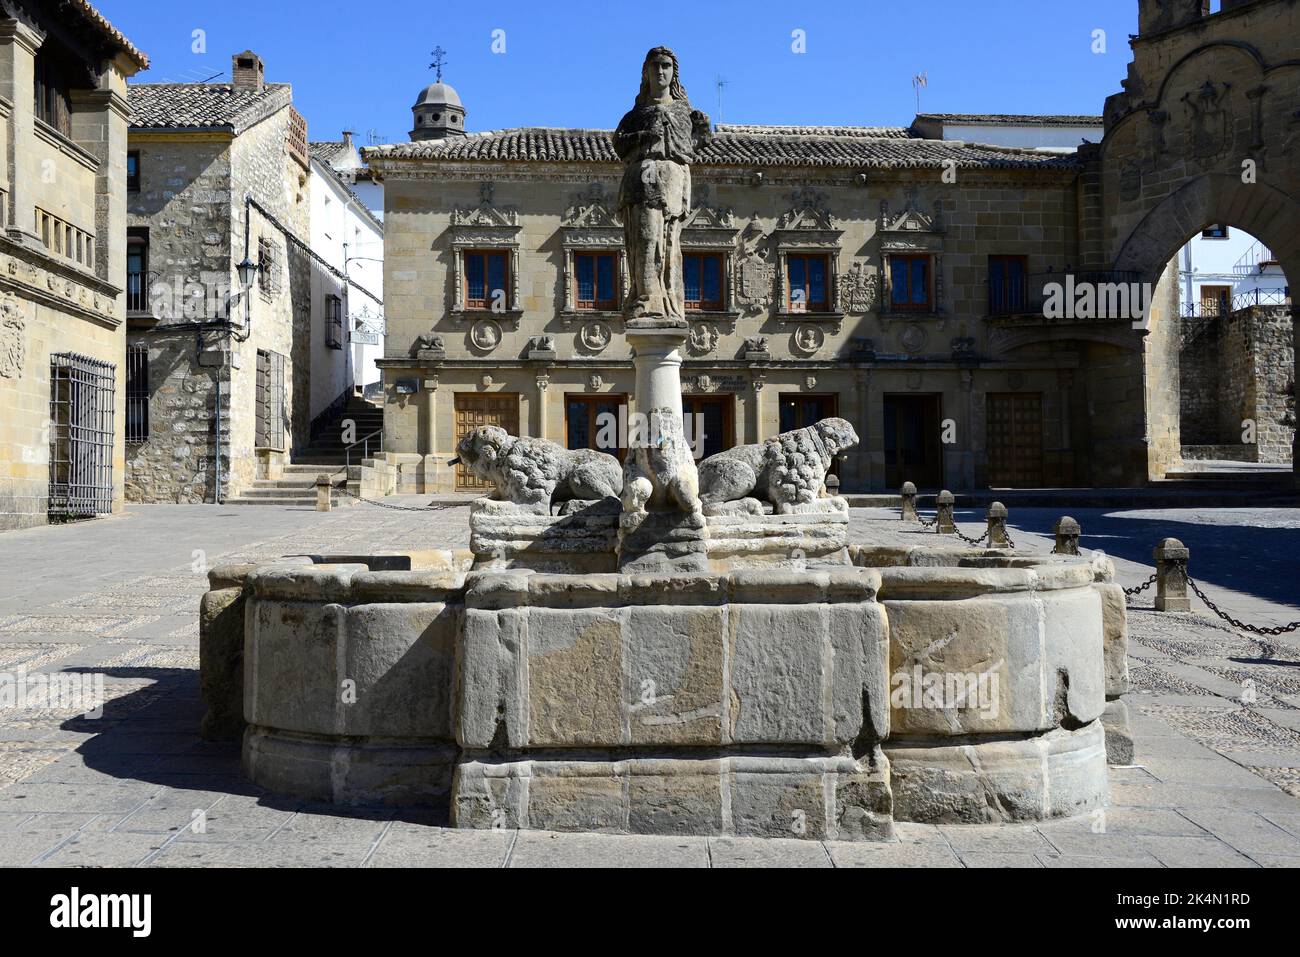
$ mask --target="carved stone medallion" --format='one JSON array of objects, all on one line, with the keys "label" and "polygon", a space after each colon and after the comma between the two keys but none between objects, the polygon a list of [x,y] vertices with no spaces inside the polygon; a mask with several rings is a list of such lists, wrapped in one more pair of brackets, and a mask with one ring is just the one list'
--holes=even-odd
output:
[{"label": "carved stone medallion", "polygon": [[593,352],[600,352],[608,345],[612,338],[610,327],[602,321],[591,321],[582,326],[579,333],[579,339],[584,348]]},{"label": "carved stone medallion", "polygon": [[821,329],[813,325],[801,325],[795,331],[792,338],[792,349],[804,355],[812,355],[823,347],[825,340],[825,335]]},{"label": "carved stone medallion", "polygon": [[500,344],[502,337],[501,328],[495,320],[489,319],[481,319],[475,323],[470,332],[471,343],[476,349],[487,352],[494,349]]}]

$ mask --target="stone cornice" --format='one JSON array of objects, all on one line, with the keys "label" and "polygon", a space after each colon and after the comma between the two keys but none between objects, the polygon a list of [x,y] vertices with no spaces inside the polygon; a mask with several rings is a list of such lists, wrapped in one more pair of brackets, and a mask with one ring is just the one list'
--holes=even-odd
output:
[{"label": "stone cornice", "polygon": [[20,245],[0,235],[0,287],[14,290],[22,297],[61,311],[70,312],[110,329],[121,327],[123,319],[117,313],[118,298],[122,291],[119,287],[58,260],[40,251]]}]

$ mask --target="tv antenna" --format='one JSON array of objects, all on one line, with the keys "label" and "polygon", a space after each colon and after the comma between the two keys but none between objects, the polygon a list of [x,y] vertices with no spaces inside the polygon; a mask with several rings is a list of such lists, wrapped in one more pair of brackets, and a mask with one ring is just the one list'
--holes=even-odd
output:
[{"label": "tv antenna", "polygon": [[715,83],[717,98],[717,123],[723,122],[723,94],[730,81],[720,75],[715,75]]}]

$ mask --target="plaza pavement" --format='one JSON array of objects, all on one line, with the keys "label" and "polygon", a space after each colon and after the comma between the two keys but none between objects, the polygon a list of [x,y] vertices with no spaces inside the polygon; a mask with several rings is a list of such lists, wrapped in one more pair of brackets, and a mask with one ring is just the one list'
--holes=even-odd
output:
[{"label": "plaza pavement", "polygon": [[[468,539],[465,508],[404,513],[364,504],[327,513],[292,508],[217,506],[130,506],[122,517],[0,534],[0,672],[103,674],[108,704],[100,721],[58,711],[0,710],[0,866],[535,866],[1066,867],[1300,867],[1300,636],[1255,639],[1216,622],[1197,601],[1195,614],[1156,614],[1150,589],[1135,599],[1130,612],[1132,693],[1127,697],[1138,745],[1135,767],[1112,769],[1111,805],[1099,814],[1051,823],[979,827],[898,825],[899,841],[886,844],[450,830],[418,811],[343,809],[275,798],[239,778],[238,745],[203,743],[196,734],[199,719],[197,607],[210,565],[299,554],[464,546]],[[1300,620],[1300,509],[1078,509],[1085,544],[1115,556],[1120,582],[1134,586],[1151,574],[1151,547],[1171,534],[1191,546],[1190,574],[1227,610],[1258,625]],[[924,533],[883,508],[853,510],[855,540],[913,540]],[[1008,523],[1019,552],[1047,552],[1055,510],[1015,508]],[[981,534],[981,514],[958,510],[966,534]],[[427,497],[401,496],[386,501],[421,506]],[[1242,703],[1246,680],[1253,681],[1253,702]]]}]

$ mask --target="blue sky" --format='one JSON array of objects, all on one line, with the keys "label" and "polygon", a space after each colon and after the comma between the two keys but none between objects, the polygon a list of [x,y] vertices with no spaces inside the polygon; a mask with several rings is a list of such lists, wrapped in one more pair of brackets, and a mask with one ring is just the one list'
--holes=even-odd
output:
[{"label": "blue sky", "polygon": [[[435,0],[315,0],[97,0],[100,10],[153,60],[141,81],[229,80],[230,54],[250,48],[264,57],[269,81],[291,82],[312,139],[336,139],[343,128],[353,128],[364,144],[370,130],[390,142],[406,140],[415,96],[432,78],[430,51],[438,44],[449,52],[444,78],[458,89],[468,109],[468,130],[528,125],[613,127],[632,102],[643,55],[649,47],[665,43],[677,52],[692,103],[718,120],[717,76],[726,78],[722,109],[725,122],[885,125],[910,123],[916,104],[910,77],[923,71],[929,74],[921,109],[934,112],[1100,113],[1106,95],[1119,91],[1130,57],[1128,35],[1136,30],[1137,0],[890,0],[771,2],[760,0],[553,2],[440,3]],[[1105,53],[1093,53],[1093,30],[1105,30]],[[492,52],[495,30],[504,30],[505,53]],[[193,52],[195,30],[202,30],[207,52]],[[793,52],[795,30],[803,31],[806,53]]]}]

